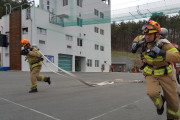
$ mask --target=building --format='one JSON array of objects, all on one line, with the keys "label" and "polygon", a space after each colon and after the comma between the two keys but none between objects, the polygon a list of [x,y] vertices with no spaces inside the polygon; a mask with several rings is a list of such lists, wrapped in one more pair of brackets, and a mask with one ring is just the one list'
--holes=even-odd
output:
[{"label": "building", "polygon": [[123,56],[119,57],[112,57],[112,65],[115,73],[116,72],[132,72],[132,68],[134,68],[134,62],[128,58],[126,57],[121,57]]},{"label": "building", "polygon": [[[31,8],[20,11],[13,12],[5,16],[0,19],[1,33],[8,35],[9,45],[8,47],[3,47],[2,50],[2,65],[5,67],[9,66],[11,70],[17,70],[28,71],[29,67],[25,60],[25,58],[19,55],[21,48],[20,44],[20,40],[24,38],[30,40],[31,45],[38,47],[43,54],[49,58],[52,62],[65,70],[69,71],[94,72],[102,72],[100,71],[108,72],[110,68],[111,62],[111,35],[110,12],[110,0],[61,0],[40,0],[40,6],[36,7],[32,6]],[[57,71],[59,70],[46,61],[44,61],[53,70]],[[41,71],[49,71],[44,65]]]}]

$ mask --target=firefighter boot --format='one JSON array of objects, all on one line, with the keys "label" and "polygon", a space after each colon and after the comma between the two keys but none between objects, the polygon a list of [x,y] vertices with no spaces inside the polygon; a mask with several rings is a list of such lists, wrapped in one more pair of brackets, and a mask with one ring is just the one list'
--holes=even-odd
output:
[{"label": "firefighter boot", "polygon": [[157,113],[160,115],[162,115],[162,114],[164,111],[164,105],[165,99],[161,94],[162,101],[163,99],[163,104],[161,108],[159,109],[157,109]]},{"label": "firefighter boot", "polygon": [[50,77],[46,77],[48,78],[44,81],[46,82],[50,85],[51,84]]},{"label": "firefighter boot", "polygon": [[33,93],[38,92],[37,88],[33,89],[32,88],[29,92],[29,93]]}]

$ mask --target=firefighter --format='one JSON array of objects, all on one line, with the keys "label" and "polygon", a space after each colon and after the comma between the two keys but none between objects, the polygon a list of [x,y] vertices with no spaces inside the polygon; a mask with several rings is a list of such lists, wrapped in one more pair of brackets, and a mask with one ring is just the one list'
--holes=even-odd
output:
[{"label": "firefighter", "polygon": [[[145,76],[146,84],[146,92],[147,94],[153,102],[157,109],[157,114],[162,115],[164,111],[164,104],[166,101],[167,105],[167,120],[173,120],[178,119],[180,118],[179,107],[179,100],[178,95],[176,89],[176,80],[172,72],[172,67],[169,63],[175,63],[180,62],[180,54],[178,50],[165,38],[160,35],[161,31],[160,25],[156,22],[152,20],[149,21],[149,22],[142,27],[143,32],[144,36],[142,40],[142,36],[139,37],[139,36],[134,39],[132,46],[132,52],[135,53],[141,46],[142,50],[141,51],[144,58],[146,62],[141,68],[143,69],[143,75]],[[163,94],[161,94],[161,87],[163,91]]]},{"label": "firefighter", "polygon": [[22,49],[20,54],[26,56],[26,58],[28,61],[30,69],[31,86],[31,91],[30,89],[29,93],[33,93],[38,92],[37,87],[37,81],[42,81],[46,82],[50,85],[51,84],[50,77],[46,77],[42,75],[39,75],[40,69],[41,71],[42,63],[43,59],[41,55],[37,49],[32,47],[30,44],[30,42],[26,39],[22,39],[21,41],[21,45],[24,47],[23,51]]},{"label": "firefighter", "polygon": [[111,66],[111,70],[113,73],[114,69],[114,66],[112,64]]}]

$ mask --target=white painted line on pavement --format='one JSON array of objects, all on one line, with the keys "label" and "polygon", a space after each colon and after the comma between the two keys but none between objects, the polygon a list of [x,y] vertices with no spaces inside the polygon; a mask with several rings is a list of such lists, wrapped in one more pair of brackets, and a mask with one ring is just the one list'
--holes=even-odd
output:
[{"label": "white painted line on pavement", "polygon": [[143,98],[133,102],[119,107],[107,112],[97,116],[89,119],[87,120],[94,120],[101,117],[113,112],[125,107],[129,106],[130,105],[144,100],[148,98],[149,97],[144,97],[146,98]]},{"label": "white painted line on pavement", "polygon": [[22,105],[9,100],[4,98],[0,97],[0,100],[3,100],[16,105],[27,109],[32,111],[43,115],[53,119],[54,120],[62,120],[49,115],[36,110]]}]

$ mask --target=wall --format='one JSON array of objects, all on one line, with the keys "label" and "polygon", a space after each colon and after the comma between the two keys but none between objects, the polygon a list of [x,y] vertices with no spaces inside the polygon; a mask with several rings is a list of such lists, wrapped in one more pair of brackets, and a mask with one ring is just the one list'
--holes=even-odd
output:
[{"label": "wall", "polygon": [[[1,54],[2,59],[1,63],[2,67],[9,67],[10,66],[9,61],[9,47],[0,47],[2,55]],[[2,32],[2,34],[4,34],[8,35],[8,42],[9,40],[9,15],[5,15],[5,17],[4,15],[0,21],[1,22],[0,25],[1,28],[0,28]]]},{"label": "wall", "polygon": [[[2,20],[3,19],[0,19],[0,33],[1,35],[3,31]],[[2,65],[2,59],[1,61],[2,53],[2,47],[0,47],[0,68]]]}]

